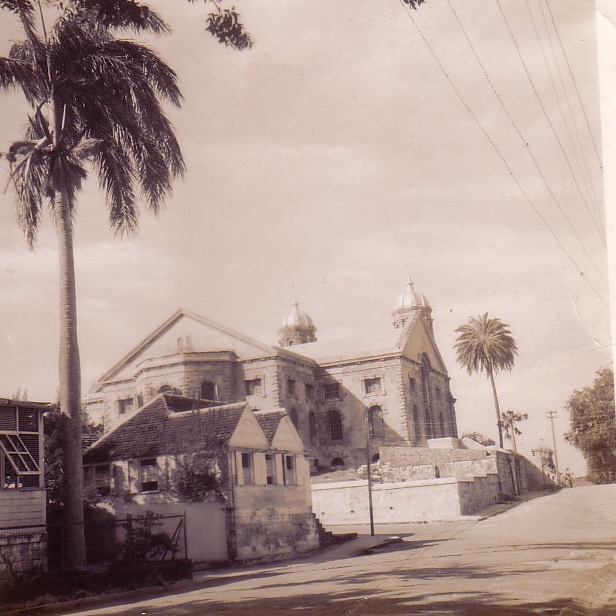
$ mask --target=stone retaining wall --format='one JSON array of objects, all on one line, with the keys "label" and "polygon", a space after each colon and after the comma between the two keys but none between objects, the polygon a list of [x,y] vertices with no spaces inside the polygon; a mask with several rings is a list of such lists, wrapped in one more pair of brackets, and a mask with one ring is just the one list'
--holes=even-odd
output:
[{"label": "stone retaining wall", "polygon": [[21,573],[32,570],[45,571],[47,567],[47,535],[44,528],[34,529],[0,529],[0,580],[8,580]]}]

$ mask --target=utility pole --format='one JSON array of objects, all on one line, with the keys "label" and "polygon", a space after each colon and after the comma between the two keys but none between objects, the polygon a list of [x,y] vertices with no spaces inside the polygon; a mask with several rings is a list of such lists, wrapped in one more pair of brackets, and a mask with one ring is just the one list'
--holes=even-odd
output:
[{"label": "utility pole", "polygon": [[366,434],[366,444],[367,466],[367,476],[368,492],[369,510],[370,532],[371,536],[375,536],[374,527],[373,507],[372,490],[371,463],[370,431],[371,425],[369,414],[371,410],[367,409],[365,414]]},{"label": "utility pole", "polygon": [[557,454],[555,434],[554,424],[554,420],[557,416],[557,411],[547,411],[546,416],[551,420],[551,427],[553,444],[554,454],[554,461],[556,473],[557,482],[560,483],[559,478],[560,477],[559,470]]}]

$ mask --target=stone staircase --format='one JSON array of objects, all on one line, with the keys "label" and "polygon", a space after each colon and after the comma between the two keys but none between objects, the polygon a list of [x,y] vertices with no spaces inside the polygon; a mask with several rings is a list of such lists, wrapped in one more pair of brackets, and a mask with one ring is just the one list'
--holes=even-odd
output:
[{"label": "stone staircase", "polygon": [[320,547],[327,547],[341,544],[347,541],[357,538],[357,533],[351,533],[335,534],[330,531],[326,530],[316,515],[312,513],[319,537]]}]

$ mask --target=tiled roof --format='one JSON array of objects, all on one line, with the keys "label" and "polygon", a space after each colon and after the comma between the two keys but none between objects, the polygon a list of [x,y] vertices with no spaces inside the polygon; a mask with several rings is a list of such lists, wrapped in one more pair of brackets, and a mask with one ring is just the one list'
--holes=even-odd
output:
[{"label": "tiled roof", "polygon": [[223,405],[216,407],[196,409],[194,400],[166,394],[161,394],[131,418],[101,439],[85,452],[84,463],[92,463],[111,460],[122,460],[206,450],[211,447],[225,448],[234,432],[241,416],[245,409],[245,403]]},{"label": "tiled roof", "polygon": [[254,411],[254,414],[261,428],[267,439],[269,445],[271,445],[281,420],[287,413],[281,409],[280,410],[258,411]]}]

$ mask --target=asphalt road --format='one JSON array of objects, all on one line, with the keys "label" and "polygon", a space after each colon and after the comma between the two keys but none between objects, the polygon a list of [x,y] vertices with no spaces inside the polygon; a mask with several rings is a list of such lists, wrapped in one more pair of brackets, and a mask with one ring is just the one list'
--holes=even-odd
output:
[{"label": "asphalt road", "polygon": [[[310,616],[377,616],[393,614],[455,616],[579,615],[616,616],[616,484],[568,489],[528,501],[493,517],[442,523],[377,528],[383,535],[376,540],[365,536],[338,548],[327,550],[302,561],[274,566],[198,574],[192,584],[160,596],[143,596],[137,599],[122,599],[123,603],[70,612],[82,616],[186,616],[190,615],[227,616],[231,615],[272,616],[295,614]],[[364,552],[366,547],[382,541],[395,532],[401,539]]]}]

